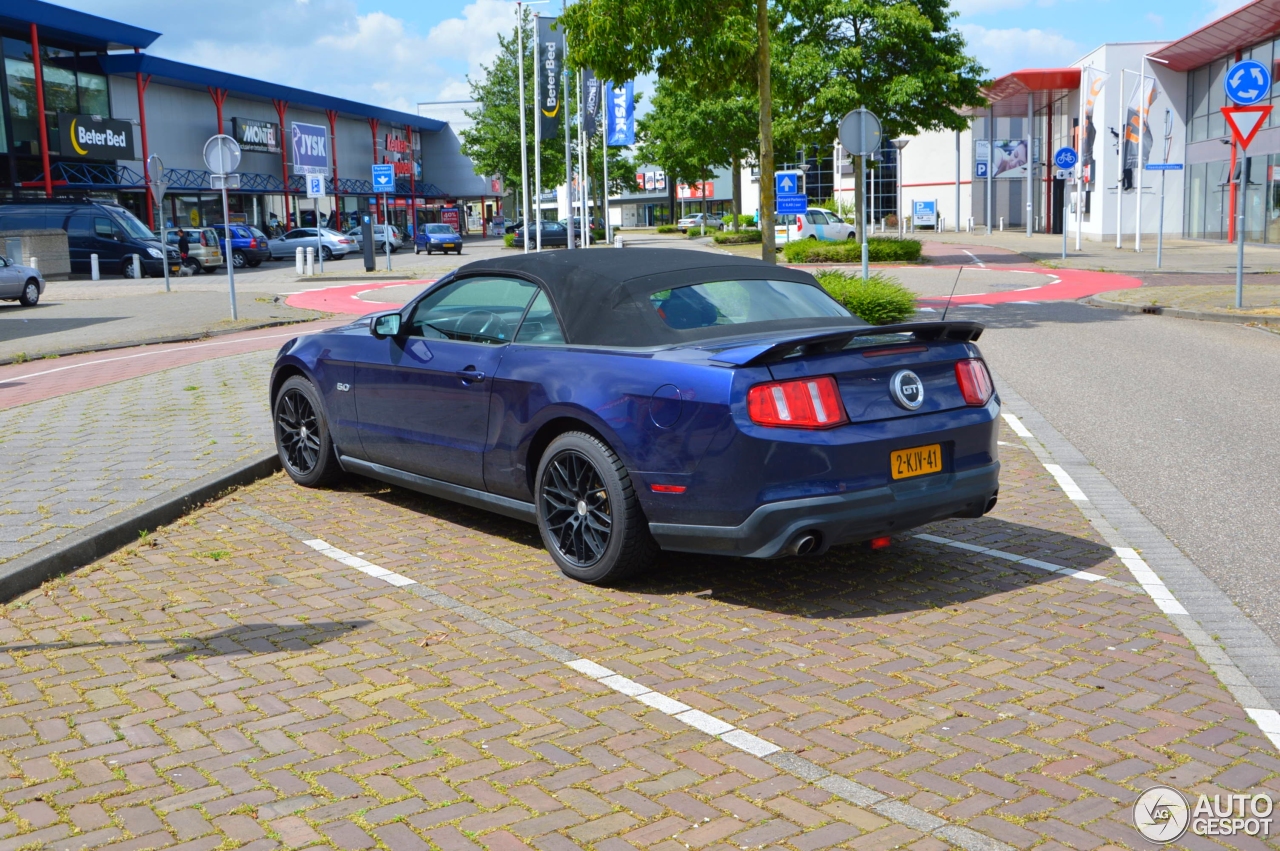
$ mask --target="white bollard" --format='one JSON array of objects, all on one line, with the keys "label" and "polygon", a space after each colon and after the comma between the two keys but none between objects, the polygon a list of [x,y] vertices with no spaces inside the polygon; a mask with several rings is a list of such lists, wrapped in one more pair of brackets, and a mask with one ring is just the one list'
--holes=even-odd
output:
[{"label": "white bollard", "polygon": [[614,246],[617,248],[624,248],[624,241],[622,236],[619,235],[614,237]]},{"label": "white bollard", "polygon": [[39,267],[38,262],[38,258],[34,256],[31,256],[27,264],[32,268],[38,271]]},{"label": "white bollard", "polygon": [[90,255],[91,277],[91,281],[100,281],[100,274],[99,255],[95,253]]},{"label": "white bollard", "polygon": [[314,247],[307,247],[305,261],[306,267],[305,276],[313,276],[314,274],[315,252]]},{"label": "white bollard", "polygon": [[302,247],[298,247],[295,252],[295,264],[296,274],[300,276],[304,274],[304,250]]},{"label": "white bollard", "polygon": [[1000,232],[1004,232],[1004,218],[1002,215],[999,219],[999,228]]},{"label": "white bollard", "polygon": [[141,256],[137,254],[130,254],[127,261],[132,268],[133,272],[133,277],[140,280],[142,277],[142,271]]},{"label": "white bollard", "polygon": [[945,218],[942,216],[938,216],[937,223],[934,228],[935,232],[940,232],[945,230]]}]

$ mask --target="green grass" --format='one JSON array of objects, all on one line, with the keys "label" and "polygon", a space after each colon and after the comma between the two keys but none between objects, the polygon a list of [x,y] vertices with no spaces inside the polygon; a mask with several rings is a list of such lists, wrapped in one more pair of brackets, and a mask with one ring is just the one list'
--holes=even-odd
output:
[{"label": "green grass", "polygon": [[849,311],[872,325],[884,325],[905,321],[915,314],[915,295],[892,277],[879,273],[873,274],[864,282],[859,275],[853,275],[837,270],[818,271],[815,276],[825,289]]},{"label": "green grass", "polygon": [[[788,263],[856,263],[861,261],[861,244],[855,241],[830,242],[806,239],[784,244],[783,253]],[[920,259],[922,244],[919,240],[881,237],[868,237],[868,253],[870,262],[914,262]]]},{"label": "green grass", "polygon": [[718,244],[760,244],[762,241],[762,231],[754,229],[746,229],[735,233],[728,231],[717,233],[714,237],[714,242]]}]

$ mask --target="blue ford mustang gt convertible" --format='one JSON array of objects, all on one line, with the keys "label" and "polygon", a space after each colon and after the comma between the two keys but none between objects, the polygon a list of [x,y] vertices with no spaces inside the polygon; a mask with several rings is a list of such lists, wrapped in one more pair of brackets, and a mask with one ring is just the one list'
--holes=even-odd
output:
[{"label": "blue ford mustang gt convertible", "polygon": [[445,276],[398,311],[364,317],[347,326],[290,340],[278,353],[270,386],[275,435],[283,467],[298,484],[315,486],[343,470],[536,523],[548,550],[565,575],[592,583],[613,582],[646,566],[662,550],[765,558],[823,552],[833,545],[871,541],[941,518],[981,516],[995,505],[998,489],[996,423],[1000,405],[976,341],[983,326],[966,320],[871,327],[846,311],[808,273],[744,258],[672,249],[603,249],[523,255],[473,262]]}]

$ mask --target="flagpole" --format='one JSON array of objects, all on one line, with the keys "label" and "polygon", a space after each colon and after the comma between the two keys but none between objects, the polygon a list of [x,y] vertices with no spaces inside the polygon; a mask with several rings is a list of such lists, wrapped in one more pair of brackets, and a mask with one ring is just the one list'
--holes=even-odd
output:
[{"label": "flagpole", "polygon": [[[540,150],[542,119],[541,96],[537,95],[535,99],[535,144],[534,149],[535,171],[535,188],[533,205],[536,246],[536,252],[542,252],[541,208],[542,182],[541,169],[541,154]],[[535,44],[535,74],[539,64],[537,60],[541,53],[542,45],[540,40],[539,14],[535,12],[534,16]],[[526,218],[525,227],[525,243],[529,242],[528,226],[529,222]],[[542,83],[535,83],[535,93],[541,92]]]},{"label": "flagpole", "polygon": [[1146,57],[1144,56],[1140,63],[1138,98],[1138,115],[1139,121],[1137,147],[1137,157],[1135,163],[1137,193],[1136,198],[1135,252],[1141,252],[1142,222],[1142,193],[1144,164],[1142,155],[1145,132],[1146,94]]},{"label": "flagpole", "polygon": [[530,211],[528,193],[529,180],[526,117],[524,64],[525,54],[523,43],[523,0],[517,0],[518,18],[518,39],[519,93],[522,181],[521,185],[522,207],[522,220],[524,228],[523,250],[526,255],[529,251],[528,229],[530,218]]},{"label": "flagpole", "polygon": [[602,189],[604,222],[606,234],[606,240],[609,244],[613,243],[612,230],[609,207],[609,194],[608,165],[607,161],[608,153],[608,146],[607,114],[604,104],[604,97],[605,87],[599,83],[601,90],[601,124],[603,175],[603,185]]},{"label": "flagpole", "polygon": [[578,132],[579,188],[582,224],[582,244],[584,248],[590,245],[590,236],[589,215],[587,202],[588,198],[589,177],[586,165],[586,138],[585,129],[584,74],[580,69],[577,74],[578,90]]},{"label": "flagpole", "polygon": [[1092,82],[1091,66],[1082,73],[1082,88],[1080,93],[1077,143],[1079,148],[1076,180],[1075,217],[1076,221],[1075,248],[1077,252],[1081,250],[1082,213],[1084,204],[1085,190],[1084,159],[1086,141],[1085,108],[1085,100],[1091,90]]}]

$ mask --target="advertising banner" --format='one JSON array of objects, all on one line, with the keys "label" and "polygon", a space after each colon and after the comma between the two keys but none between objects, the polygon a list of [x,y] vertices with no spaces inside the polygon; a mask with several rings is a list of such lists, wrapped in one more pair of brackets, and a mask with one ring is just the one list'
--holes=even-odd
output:
[{"label": "advertising banner", "polygon": [[[1147,78],[1145,87],[1141,91],[1136,86],[1127,108],[1127,117],[1124,135],[1124,169],[1129,170],[1145,166],[1149,160],[1153,144],[1153,137],[1150,124],[1150,108],[1159,95],[1160,91],[1154,78]],[[1140,121],[1143,125],[1142,142],[1142,164],[1138,165],[1139,129]],[[1139,113],[1141,109],[1141,120]]]},{"label": "advertising banner", "polygon": [[96,118],[92,115],[59,113],[58,118],[62,156],[116,160],[135,160],[132,123],[126,121]]},{"label": "advertising banner", "polygon": [[449,225],[457,232],[461,233],[461,222],[459,209],[455,207],[447,207],[440,210],[440,218],[442,223]]},{"label": "advertising banner", "polygon": [[707,181],[700,181],[693,184],[677,184],[677,198],[683,200],[701,199],[705,198],[709,199],[714,198],[714,183]]},{"label": "advertising banner", "polygon": [[1097,171],[1095,167],[1094,146],[1097,133],[1094,116],[1097,99],[1110,75],[1091,66],[1082,73],[1082,87],[1084,98],[1084,127],[1083,138],[1078,149],[1082,163],[1082,171],[1086,190],[1092,190],[1095,184]]},{"label": "advertising banner", "polygon": [[562,34],[553,28],[557,22],[557,18],[537,17],[536,99],[538,106],[539,135],[541,139],[554,139],[558,135],[560,119],[562,115],[561,78],[565,45]]},{"label": "advertising banner", "polygon": [[293,122],[291,126],[291,152],[295,174],[328,173],[329,169],[328,152],[328,127]]},{"label": "advertising banner", "polygon": [[988,140],[976,140],[975,177],[986,179],[989,168],[994,179],[1026,179],[1028,164],[1027,147],[1027,139],[1023,139],[998,139],[989,143]]},{"label": "advertising banner", "polygon": [[583,73],[583,120],[584,132],[589,139],[594,137],[600,130],[599,117],[600,119],[602,82],[597,79],[593,71],[586,69]]},{"label": "advertising banner", "polygon": [[607,145],[612,146],[629,146],[635,144],[634,87],[633,82],[629,81],[619,86],[610,86],[607,107]]},{"label": "advertising banner", "polygon": [[273,153],[281,153],[281,142],[280,125],[270,122],[236,117],[232,119],[233,138],[238,142],[242,150]]}]

